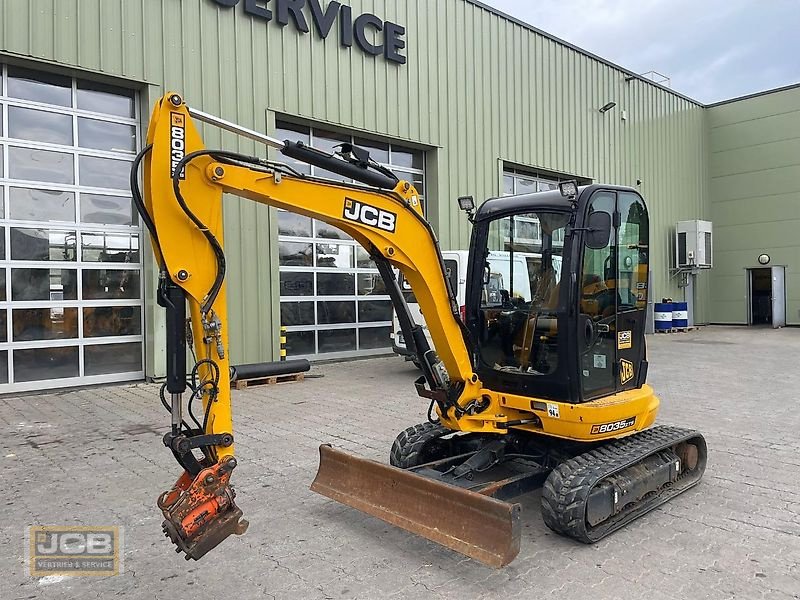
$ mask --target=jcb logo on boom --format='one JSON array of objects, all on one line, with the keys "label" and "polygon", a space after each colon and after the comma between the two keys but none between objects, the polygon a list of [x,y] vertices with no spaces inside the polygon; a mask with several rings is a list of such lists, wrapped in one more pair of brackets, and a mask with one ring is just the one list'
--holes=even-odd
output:
[{"label": "jcb logo on boom", "polygon": [[396,231],[397,214],[351,199],[346,199],[344,207],[343,216],[346,219],[393,233]]},{"label": "jcb logo on boom", "polygon": [[[185,156],[186,145],[185,138],[185,117],[182,113],[171,112],[171,118],[170,139],[171,167],[170,176],[174,177],[177,166],[182,161]],[[179,178],[185,180],[185,169],[182,169]]]}]

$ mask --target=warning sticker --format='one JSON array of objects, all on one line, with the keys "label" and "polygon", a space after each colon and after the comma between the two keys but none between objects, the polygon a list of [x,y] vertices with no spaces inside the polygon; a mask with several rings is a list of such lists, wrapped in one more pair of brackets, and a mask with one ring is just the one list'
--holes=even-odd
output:
[{"label": "warning sticker", "polygon": [[632,346],[632,331],[618,331],[618,350],[630,349]]},{"label": "warning sticker", "polygon": [[559,407],[557,404],[552,404],[548,403],[547,405],[548,411],[548,416],[552,417],[557,419],[560,418]]},{"label": "warning sticker", "polygon": [[599,369],[607,369],[607,362],[606,355],[593,354],[593,360],[594,368]]}]

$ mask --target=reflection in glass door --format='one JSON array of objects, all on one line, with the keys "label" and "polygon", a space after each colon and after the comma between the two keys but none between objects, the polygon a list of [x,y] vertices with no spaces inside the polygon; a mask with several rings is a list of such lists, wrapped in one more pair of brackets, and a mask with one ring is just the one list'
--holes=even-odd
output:
[{"label": "reflection in glass door", "polygon": [[143,378],[142,355],[142,310],[140,230],[129,192],[128,173],[138,144],[137,109],[133,92],[71,78],[0,64],[0,392]]}]

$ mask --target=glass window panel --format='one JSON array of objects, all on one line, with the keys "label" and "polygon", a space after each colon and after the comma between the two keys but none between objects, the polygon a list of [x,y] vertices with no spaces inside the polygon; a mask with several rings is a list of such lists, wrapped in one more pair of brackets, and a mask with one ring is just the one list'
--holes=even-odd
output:
[{"label": "glass window panel", "polygon": [[83,269],[82,274],[82,296],[84,300],[115,299],[137,299],[141,298],[140,281],[140,271],[130,269]]},{"label": "glass window panel", "polygon": [[317,295],[322,296],[353,296],[355,293],[355,283],[353,274],[333,273],[317,273]]},{"label": "glass window panel", "polygon": [[4,343],[8,341],[7,338],[7,310],[3,309],[4,310],[0,310],[0,342]]},{"label": "glass window panel", "polygon": [[68,107],[72,105],[71,84],[71,79],[67,77],[32,71],[27,69],[8,66],[8,96],[31,101]]},{"label": "glass window panel", "polygon": [[347,143],[351,141],[351,136],[344,134],[319,129],[315,129],[313,143],[314,147],[325,152],[334,153],[340,149],[336,147],[343,143]]},{"label": "glass window panel", "polygon": [[[274,137],[282,141],[302,142],[308,146],[310,143],[310,130],[308,127],[281,122],[277,122]],[[280,160],[299,172],[307,175],[311,175],[311,168],[309,164],[282,156]]]},{"label": "glass window panel", "polygon": [[72,116],[34,109],[8,106],[8,122],[9,126],[8,137],[24,140],[71,146],[73,142],[72,125]]},{"label": "glass window panel", "polygon": [[552,182],[548,181],[538,180],[538,191],[549,191],[554,190],[558,187],[557,183]]},{"label": "glass window panel", "polygon": [[387,291],[382,278],[379,273],[362,273],[357,274],[358,288],[358,296],[364,296],[387,295]]},{"label": "glass window panel", "polygon": [[503,195],[514,195],[514,179],[512,175],[504,174],[503,177]]},{"label": "glass window panel", "polygon": [[368,253],[363,247],[359,246],[356,249],[356,264],[357,268],[371,269],[375,269],[376,267],[375,263],[373,262]]},{"label": "glass window panel", "polygon": [[361,350],[387,348],[391,346],[391,340],[390,336],[392,332],[392,328],[388,327],[380,327],[376,328],[363,328],[359,330],[359,347]]},{"label": "glass window panel", "polygon": [[76,233],[72,231],[59,231],[43,229],[11,228],[11,260],[48,261],[76,261]]},{"label": "glass window panel", "polygon": [[326,244],[316,243],[317,259],[317,267],[349,269],[353,268],[354,264],[355,247],[336,244]]},{"label": "glass window panel", "polygon": [[325,302],[317,302],[318,324],[339,324],[354,323],[356,314],[355,301],[329,301]]},{"label": "glass window panel", "polygon": [[5,241],[5,227],[0,227],[0,260],[6,260]]},{"label": "glass window panel", "polygon": [[533,179],[522,177],[516,177],[516,194],[526,194],[538,192],[537,181]]},{"label": "glass window panel", "polygon": [[4,384],[9,382],[8,373],[8,351],[0,351],[0,383]]},{"label": "glass window panel", "polygon": [[392,145],[391,162],[392,166],[403,168],[402,167],[423,170],[424,166],[424,153],[421,151],[410,149],[395,145]]},{"label": "glass window panel", "polygon": [[392,321],[392,306],[391,301],[387,300],[383,301],[373,300],[367,301],[359,301],[358,306],[359,323]]},{"label": "glass window panel", "polygon": [[287,336],[286,348],[288,356],[310,355],[316,353],[315,342],[315,331],[296,331],[294,332],[287,332]]},{"label": "glass window panel", "polygon": [[371,160],[383,164],[389,164],[389,144],[382,143],[362,138],[354,138],[354,144],[369,151]]},{"label": "glass window panel", "polygon": [[78,308],[62,308],[52,307],[50,308],[39,308],[13,309],[12,316],[13,342],[26,341],[49,340],[69,339],[78,337]]},{"label": "glass window panel", "polygon": [[280,296],[314,296],[313,283],[314,273],[280,272]]},{"label": "glass window panel", "polygon": [[280,306],[281,314],[281,326],[288,326],[315,325],[314,302],[281,302]]},{"label": "glass window panel", "polygon": [[351,237],[339,229],[322,221],[315,221],[316,233],[317,238],[332,239],[351,240]]},{"label": "glass window panel", "polygon": [[142,347],[140,342],[133,343],[94,345],[84,346],[84,371],[86,376],[108,374],[137,372],[142,371]]},{"label": "glass window panel", "polygon": [[0,267],[0,301],[4,302],[7,300],[6,295],[6,269]]},{"label": "glass window panel", "polygon": [[72,154],[52,151],[15,147],[9,147],[9,178],[15,179],[42,182],[74,184],[74,158]]},{"label": "glass window panel", "polygon": [[296,266],[309,267],[313,266],[313,244],[309,243],[300,243],[279,241],[279,262],[280,266]]},{"label": "glass window panel", "polygon": [[118,116],[131,118],[135,117],[134,91],[97,83],[79,80],[77,84],[77,107],[83,110]]},{"label": "glass window panel", "polygon": [[335,330],[319,331],[319,353],[333,352],[352,351],[356,350],[356,333],[355,329],[350,329],[346,330]]},{"label": "glass window panel", "polygon": [[138,216],[133,208],[132,198],[83,193],[80,198],[81,210],[81,221],[87,223],[134,226],[138,224]]},{"label": "glass window panel", "polygon": [[50,348],[22,349],[13,351],[14,371],[14,382],[23,382],[74,377],[79,377],[79,347],[64,347],[62,348]]},{"label": "glass window panel", "polygon": [[423,174],[415,174],[410,172],[404,171],[397,169],[393,169],[394,174],[401,180],[408,181],[412,183],[420,195],[424,195],[425,193]]},{"label": "glass window panel", "polygon": [[74,192],[11,187],[9,191],[9,210],[11,219],[39,221],[62,221],[75,222],[75,196]]},{"label": "glass window panel", "polygon": [[311,218],[285,211],[278,211],[278,227],[280,235],[299,237],[312,237],[312,220]]},{"label": "glass window panel", "polygon": [[[0,177],[4,176],[4,168],[5,163],[4,158],[4,154],[5,150],[4,146],[0,145]],[[2,110],[0,110],[0,121],[2,121]],[[2,191],[2,188],[0,188],[0,191]],[[1,131],[0,135],[2,135]]]},{"label": "glass window panel", "polygon": [[80,185],[103,188],[129,190],[131,162],[127,161],[87,156],[79,156],[79,177]]},{"label": "glass window panel", "polygon": [[77,300],[77,271],[73,269],[64,269],[16,268],[11,270],[11,301],[66,301]]},{"label": "glass window panel", "polygon": [[139,234],[111,233],[85,233],[81,235],[82,260],[86,262],[101,262],[130,263],[135,264],[139,262]]},{"label": "glass window panel", "polygon": [[119,152],[136,152],[136,131],[134,126],[106,121],[84,118],[78,118],[78,147]]},{"label": "glass window panel", "polygon": [[141,307],[128,306],[124,307],[107,307],[83,308],[83,317],[84,337],[89,338],[93,337],[139,335],[141,334]]}]

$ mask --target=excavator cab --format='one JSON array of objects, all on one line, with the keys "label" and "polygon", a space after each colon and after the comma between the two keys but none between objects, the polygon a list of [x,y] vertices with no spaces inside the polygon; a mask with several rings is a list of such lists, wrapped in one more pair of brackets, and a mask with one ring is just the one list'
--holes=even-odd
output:
[{"label": "excavator cab", "polygon": [[[475,212],[468,279],[466,323],[476,347],[474,355],[476,372],[486,387],[497,391],[574,404],[578,404],[626,390],[640,388],[645,382],[647,367],[644,339],[648,284],[648,214],[643,198],[631,188],[593,185],[576,189],[576,196],[566,196],[559,190],[488,200]],[[485,290],[491,270],[503,272],[505,288],[490,296]]]}]

